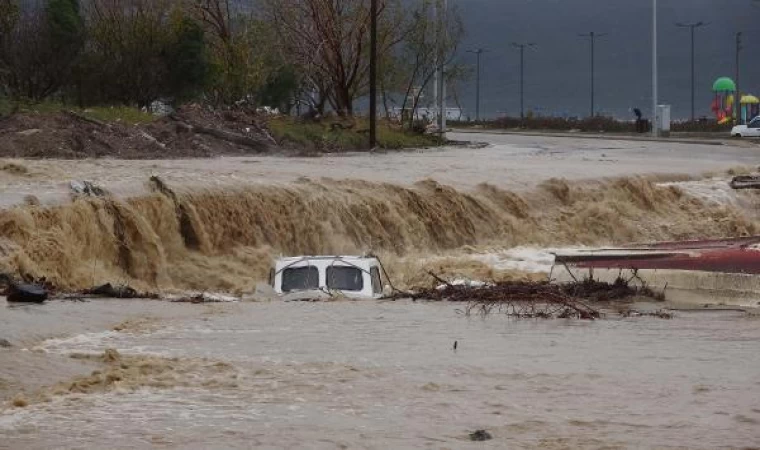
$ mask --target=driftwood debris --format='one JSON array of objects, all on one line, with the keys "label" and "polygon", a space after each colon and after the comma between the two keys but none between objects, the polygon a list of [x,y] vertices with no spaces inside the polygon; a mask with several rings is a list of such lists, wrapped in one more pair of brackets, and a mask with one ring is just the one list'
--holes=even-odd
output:
[{"label": "driftwood debris", "polygon": [[743,175],[734,177],[729,184],[731,188],[735,190],[752,189],[760,189],[760,176],[754,175]]},{"label": "driftwood debris", "polygon": [[115,286],[110,283],[106,283],[106,284],[82,291],[81,294],[90,297],[108,298],[129,299],[157,299],[161,297],[154,293],[146,293],[140,292],[129,286],[125,285],[117,285]]},{"label": "driftwood debris", "polygon": [[102,128],[110,128],[110,125],[104,122],[82,114],[76,112],[71,110],[62,110],[63,113],[67,115],[80,121],[84,122],[98,126]]},{"label": "driftwood debris", "polygon": [[226,141],[231,143],[248,147],[260,153],[264,152],[268,150],[268,144],[260,140],[241,134],[219,129],[212,128],[197,124],[188,122],[184,120],[176,114],[173,114],[168,117],[176,122],[183,129],[189,132],[208,135],[218,139]]},{"label": "driftwood debris", "polygon": [[434,274],[430,274],[440,285],[436,287],[419,289],[409,296],[414,300],[445,301],[467,303],[467,308],[463,311],[468,315],[475,313],[486,315],[493,313],[503,313],[515,318],[575,318],[593,320],[602,317],[600,310],[590,305],[602,302],[623,301],[639,297],[646,297],[661,300],[660,296],[647,288],[634,287],[621,278],[612,284],[591,279],[563,284],[554,284],[547,282],[531,282],[517,281],[475,284],[456,284],[449,282]]}]

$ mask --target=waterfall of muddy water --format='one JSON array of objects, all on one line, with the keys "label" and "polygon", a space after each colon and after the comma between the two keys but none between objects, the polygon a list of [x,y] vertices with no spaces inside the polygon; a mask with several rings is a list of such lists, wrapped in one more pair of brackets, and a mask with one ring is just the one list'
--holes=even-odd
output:
[{"label": "waterfall of muddy water", "polygon": [[[758,320],[727,313],[681,313],[671,321],[647,318],[594,321],[513,321],[503,317],[465,318],[455,312],[456,305],[397,302],[286,303],[278,302],[228,304],[211,307],[150,301],[102,300],[88,303],[54,302],[47,305],[0,309],[0,323],[15,347],[0,350],[0,449],[188,448],[475,448],[467,434],[485,428],[495,439],[476,448],[613,448],[683,449],[750,448],[760,443],[760,372],[757,364]],[[24,368],[23,380],[18,379],[17,367]]]},{"label": "waterfall of muddy water", "polygon": [[[758,197],[753,193],[743,193],[743,204],[720,203],[690,195],[678,186],[662,186],[650,178],[623,178],[618,180],[578,182],[551,179],[532,191],[516,193],[485,184],[466,192],[428,180],[408,187],[363,181],[309,180],[278,186],[259,185],[221,190],[178,190],[158,186],[153,194],[134,198],[79,199],[72,203],[49,207],[31,206],[0,210],[0,270],[50,280],[63,289],[87,288],[104,282],[126,282],[139,289],[183,289],[252,291],[257,282],[265,279],[273,255],[332,254],[374,251],[389,258],[391,274],[404,278],[413,271],[408,264],[432,255],[474,253],[490,248],[510,248],[515,246],[602,245],[645,240],[740,236],[759,231],[752,208]],[[481,271],[487,264],[472,258],[466,263]]]}]

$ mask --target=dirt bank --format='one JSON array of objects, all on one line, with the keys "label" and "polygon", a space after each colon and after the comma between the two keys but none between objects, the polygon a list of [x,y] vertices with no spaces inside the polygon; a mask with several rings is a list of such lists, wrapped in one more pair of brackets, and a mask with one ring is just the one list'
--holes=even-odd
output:
[{"label": "dirt bank", "polygon": [[130,124],[123,121],[102,121],[91,116],[86,110],[80,113],[66,110],[50,113],[24,112],[0,119],[0,157],[78,159],[108,157],[124,159],[153,159],[209,157],[223,155],[246,155],[271,151],[278,146],[269,135],[263,118],[243,111],[216,111],[203,107],[190,105],[181,109],[171,116],[144,123]]},{"label": "dirt bank", "polygon": [[[252,290],[256,282],[264,280],[273,254],[332,254],[374,251],[395,257],[413,255],[422,257],[472,246],[495,245],[505,248],[520,245],[616,244],[640,240],[698,238],[755,234],[760,229],[749,209],[699,200],[673,186],[661,187],[646,178],[625,178],[611,181],[575,182],[554,179],[529,192],[516,193],[485,184],[468,193],[428,180],[409,187],[360,181],[306,180],[286,186],[253,186],[222,190],[186,191],[175,196],[158,193],[128,200],[86,198],[55,207],[26,206],[0,211],[0,269],[28,277],[46,277],[65,289],[76,289],[107,282],[128,281],[136,287],[165,289]],[[756,202],[757,195],[749,192],[747,202]]]}]

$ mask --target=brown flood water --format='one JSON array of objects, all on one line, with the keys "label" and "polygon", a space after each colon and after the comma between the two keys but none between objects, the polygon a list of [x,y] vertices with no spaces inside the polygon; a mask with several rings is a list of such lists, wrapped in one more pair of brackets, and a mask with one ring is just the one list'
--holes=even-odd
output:
[{"label": "brown flood water", "polygon": [[[30,399],[36,389],[101,367],[102,363],[69,357],[73,354],[101,354],[110,347],[136,362],[142,372],[96,392],[56,394],[47,402],[0,410],[0,448],[46,449],[51,448],[393,448],[742,448],[760,445],[760,360],[758,356],[760,321],[731,313],[679,313],[673,321],[645,318],[589,322],[510,320],[503,317],[467,318],[457,313],[458,305],[399,302],[282,303],[278,302],[194,306],[151,301],[104,301],[84,303],[53,302],[43,306],[9,307],[0,303],[0,331],[15,347],[0,350],[0,394],[8,396],[25,387]],[[488,429],[494,440],[483,443],[469,443],[468,434],[478,429]],[[113,325],[130,319],[116,331]]]}]

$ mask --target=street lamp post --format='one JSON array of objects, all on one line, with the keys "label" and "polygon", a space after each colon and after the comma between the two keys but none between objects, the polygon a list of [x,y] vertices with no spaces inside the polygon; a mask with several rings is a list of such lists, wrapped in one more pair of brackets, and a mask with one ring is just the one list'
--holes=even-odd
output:
[{"label": "street lamp post", "polygon": [[481,60],[481,56],[486,50],[479,48],[475,50],[468,50],[468,53],[472,53],[476,54],[477,59],[476,74],[476,122],[480,122],[480,100],[481,96],[480,91]]},{"label": "street lamp post", "polygon": [[734,102],[735,110],[735,124],[739,124],[741,121],[740,115],[741,113],[741,104],[740,71],[740,55],[742,48],[742,32],[736,32],[736,71],[735,78],[736,90]]},{"label": "street lamp post", "polygon": [[652,99],[652,116],[653,120],[652,127],[652,133],[654,137],[659,137],[659,124],[657,115],[658,97],[658,42],[657,38],[658,26],[658,11],[657,0],[652,0],[653,6],[652,43],[652,82],[653,86]]},{"label": "street lamp post", "polygon": [[520,50],[520,112],[521,120],[524,120],[525,115],[524,112],[524,54],[526,48],[535,48],[535,43],[512,43],[512,45]]},{"label": "street lamp post", "polygon": [[592,119],[595,115],[595,43],[596,39],[602,37],[607,36],[607,33],[598,34],[593,31],[587,34],[580,34],[579,37],[587,37],[590,39],[591,51],[591,68],[590,72],[591,82],[591,106],[590,110]]},{"label": "street lamp post", "polygon": [[694,23],[676,23],[676,26],[682,28],[689,28],[691,33],[691,120],[695,121],[695,29],[709,25],[701,21]]}]

